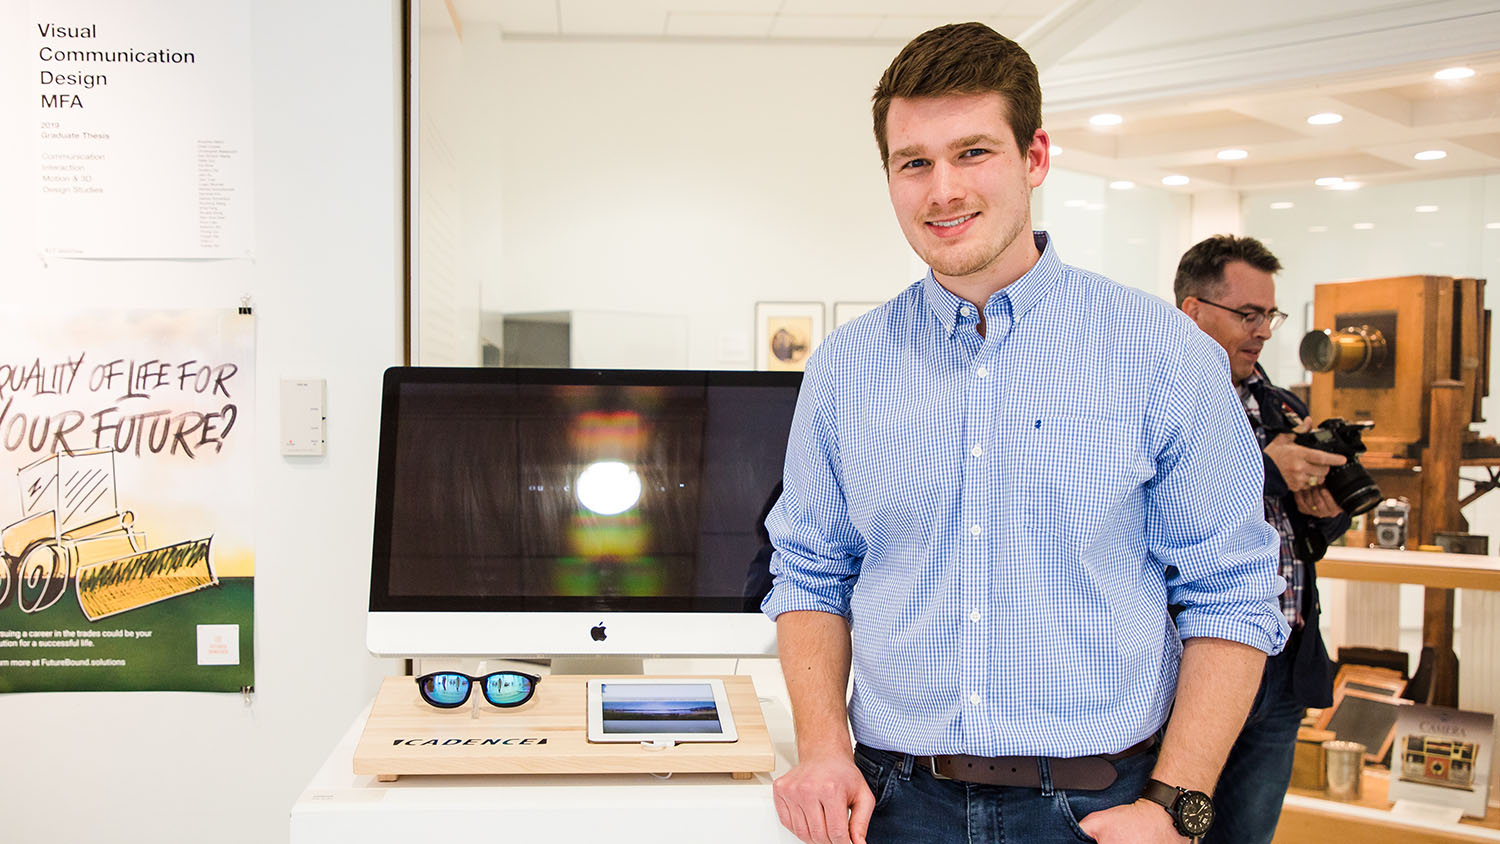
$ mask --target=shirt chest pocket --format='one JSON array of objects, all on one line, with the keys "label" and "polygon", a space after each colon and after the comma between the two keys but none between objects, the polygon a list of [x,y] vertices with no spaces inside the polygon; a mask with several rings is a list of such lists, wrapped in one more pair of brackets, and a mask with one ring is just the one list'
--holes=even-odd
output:
[{"label": "shirt chest pocket", "polygon": [[1140,485],[1151,476],[1151,467],[1141,448],[1139,430],[1117,418],[1105,416],[1040,416],[1013,421],[1006,426],[1011,438],[1011,476],[1016,479],[1020,516],[1031,532],[1087,547],[1100,530],[1125,507],[1140,508],[1132,502],[1141,495]]}]

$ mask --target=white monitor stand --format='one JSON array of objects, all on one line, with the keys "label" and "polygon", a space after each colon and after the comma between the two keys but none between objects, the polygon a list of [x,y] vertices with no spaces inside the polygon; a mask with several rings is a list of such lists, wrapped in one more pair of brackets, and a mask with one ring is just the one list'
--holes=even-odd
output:
[{"label": "white monitor stand", "polygon": [[643,659],[639,657],[604,655],[583,655],[579,656],[553,657],[550,661],[550,673],[556,675],[564,674],[593,676],[612,675],[644,675]]}]

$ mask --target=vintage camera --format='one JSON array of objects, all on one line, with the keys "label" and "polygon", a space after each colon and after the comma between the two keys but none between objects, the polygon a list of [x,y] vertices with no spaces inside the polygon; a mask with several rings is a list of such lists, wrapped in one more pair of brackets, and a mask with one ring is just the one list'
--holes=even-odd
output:
[{"label": "vintage camera", "polygon": [[1373,422],[1365,421],[1350,423],[1341,418],[1335,417],[1323,421],[1317,428],[1295,435],[1294,442],[1298,445],[1346,457],[1346,464],[1330,468],[1323,483],[1340,507],[1351,516],[1356,516],[1373,509],[1381,499],[1380,490],[1369,474],[1357,460],[1357,455],[1365,451],[1360,432],[1374,426]]},{"label": "vintage camera", "polygon": [[1410,734],[1405,737],[1400,776],[1401,780],[1467,790],[1473,789],[1474,765],[1477,747],[1475,743],[1428,735]]},{"label": "vintage camera", "polygon": [[1389,498],[1380,502],[1372,514],[1372,523],[1375,539],[1375,545],[1379,547],[1400,549],[1406,546],[1410,523],[1410,503],[1404,498]]}]

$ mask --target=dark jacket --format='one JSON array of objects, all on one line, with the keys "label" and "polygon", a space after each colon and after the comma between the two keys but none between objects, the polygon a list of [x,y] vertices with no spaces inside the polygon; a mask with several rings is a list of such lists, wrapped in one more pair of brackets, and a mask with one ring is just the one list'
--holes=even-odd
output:
[{"label": "dark jacket", "polygon": [[[1325,708],[1331,705],[1334,668],[1319,629],[1320,607],[1317,588],[1316,563],[1324,554],[1320,551],[1305,551],[1298,555],[1303,562],[1306,582],[1303,594],[1302,616],[1305,626],[1299,631],[1295,631],[1287,646],[1293,661],[1292,691],[1298,702],[1308,707]],[[1350,526],[1350,518],[1345,512],[1326,519],[1307,516],[1297,508],[1293,492],[1270,457],[1264,457],[1265,497],[1279,499],[1297,535],[1311,541],[1293,542],[1293,548],[1322,548],[1344,534]],[[1260,408],[1262,427],[1268,430],[1289,430],[1307,417],[1308,409],[1297,396],[1270,383],[1257,364],[1260,380],[1249,387]]]}]

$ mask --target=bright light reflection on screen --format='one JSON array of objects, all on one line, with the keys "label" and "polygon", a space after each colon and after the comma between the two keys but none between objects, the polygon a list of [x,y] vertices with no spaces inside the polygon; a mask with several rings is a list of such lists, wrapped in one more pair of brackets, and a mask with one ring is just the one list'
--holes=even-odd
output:
[{"label": "bright light reflection on screen", "polygon": [[579,476],[577,482],[577,495],[581,504],[596,514],[610,516],[617,515],[634,506],[641,497],[641,483],[639,475],[634,469],[619,461],[599,461],[588,466]]}]

